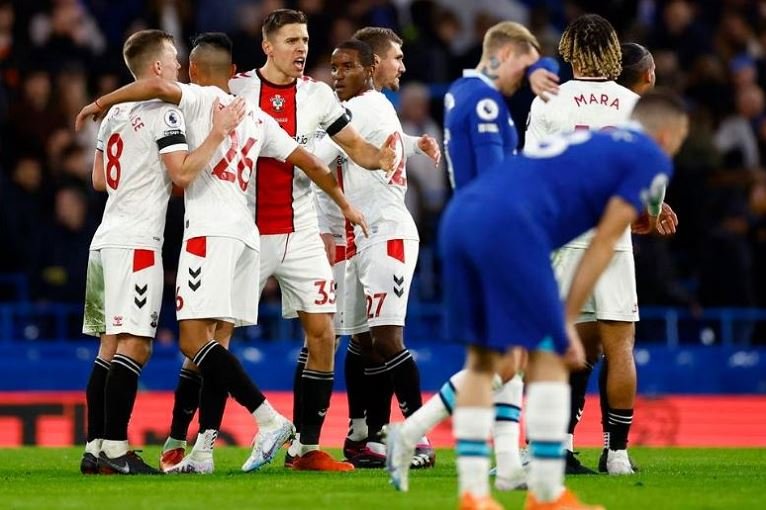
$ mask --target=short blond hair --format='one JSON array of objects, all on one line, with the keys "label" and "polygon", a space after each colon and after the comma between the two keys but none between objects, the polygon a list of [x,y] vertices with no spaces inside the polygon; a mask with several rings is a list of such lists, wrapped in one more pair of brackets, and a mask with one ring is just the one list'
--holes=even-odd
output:
[{"label": "short blond hair", "polygon": [[483,41],[483,56],[489,56],[501,48],[509,44],[513,44],[517,47],[517,51],[523,53],[528,53],[533,48],[540,51],[540,46],[536,37],[525,27],[519,23],[510,21],[503,21],[493,26],[485,33]]}]

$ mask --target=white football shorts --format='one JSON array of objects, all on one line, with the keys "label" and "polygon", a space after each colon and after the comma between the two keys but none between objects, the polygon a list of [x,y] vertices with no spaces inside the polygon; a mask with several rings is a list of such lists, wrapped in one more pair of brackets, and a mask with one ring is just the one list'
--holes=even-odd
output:
[{"label": "white football shorts", "polygon": [[334,277],[325,250],[324,244],[317,229],[306,229],[286,234],[261,235],[261,256],[260,279],[258,289],[260,294],[270,276],[274,276],[280,286],[282,297],[282,314],[284,318],[296,318],[298,310],[308,313],[327,313],[334,314],[336,310],[336,294]]},{"label": "white football shorts", "polygon": [[237,327],[257,324],[259,295],[256,286],[259,279],[260,264],[258,251],[235,238],[207,236],[191,238],[183,241],[179,262],[176,284],[176,314],[178,320],[193,319],[215,319],[232,323]]},{"label": "white football shorts", "polygon": [[345,288],[344,311],[341,323],[342,330],[347,334],[356,334],[366,331],[371,327],[389,325],[404,326],[411,283],[416,266],[419,249],[419,242],[415,240],[394,239],[370,245],[350,258],[347,262],[344,284]]},{"label": "white football shorts", "polygon": [[102,334],[129,334],[142,337],[154,338],[158,322],[162,299],[164,278],[161,251],[149,249],[117,248],[104,248],[90,251],[87,270],[85,308],[83,322],[83,334],[98,336]]},{"label": "white football shorts", "polygon": [[[616,251],[611,261],[596,283],[593,293],[584,306],[577,322],[592,322],[599,320],[630,322],[639,322],[636,287],[635,264],[632,251]],[[553,256],[553,267],[559,286],[562,299],[566,299],[576,270],[586,249],[565,247],[558,250]]]}]

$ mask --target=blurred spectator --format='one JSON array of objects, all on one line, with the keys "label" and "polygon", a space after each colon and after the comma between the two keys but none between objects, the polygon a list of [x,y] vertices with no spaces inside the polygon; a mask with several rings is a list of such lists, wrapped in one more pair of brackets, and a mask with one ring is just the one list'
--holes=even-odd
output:
[{"label": "blurred spectator", "polygon": [[89,245],[93,231],[87,226],[87,202],[82,188],[75,186],[64,186],[57,191],[54,198],[54,218],[44,231],[46,248],[41,256],[36,272],[33,292],[39,299],[46,300],[72,302],[83,302]]},{"label": "blurred spectator", "polygon": [[438,4],[450,11],[458,15],[458,24],[466,29],[457,33],[454,38],[450,40],[451,48],[457,54],[463,53],[475,40],[483,37],[483,33],[477,33],[474,29],[477,15],[481,14],[500,20],[516,21],[526,25],[529,20],[529,11],[522,1],[514,0],[499,1],[495,0],[473,0],[469,1],[459,0],[437,0]]},{"label": "blurred spectator", "polygon": [[[407,193],[407,205],[417,224],[434,226],[437,218],[443,207],[447,192],[447,182],[443,162],[437,168],[429,158],[422,156],[415,156],[407,159],[407,172],[409,185],[415,187]],[[404,132],[414,136],[431,135],[442,147],[442,129],[430,116],[429,110],[430,104],[430,95],[427,87],[422,84],[410,82],[401,88],[399,113]]]},{"label": "blurred spectator", "polygon": [[670,50],[676,55],[678,61],[690,64],[699,56],[712,51],[710,31],[703,23],[698,20],[696,6],[688,0],[670,0],[665,5],[658,24],[653,32],[650,44],[653,50]]},{"label": "blurred spectator", "polygon": [[755,130],[763,120],[764,110],[764,93],[757,85],[750,85],[736,91],[736,113],[723,121],[716,134],[715,139],[716,146],[726,159],[736,166],[742,166],[746,168],[753,168],[760,165],[760,155]]},{"label": "blurred spectator", "polygon": [[53,0],[51,12],[38,13],[30,22],[30,35],[35,47],[34,55],[37,62],[44,62],[49,69],[58,70],[62,65],[74,62],[87,67],[92,64],[96,56],[102,54],[106,49],[106,41],[93,17],[87,12],[83,3],[76,0]]},{"label": "blurred spectator", "polygon": [[276,9],[284,8],[284,2],[280,0],[264,0],[260,2],[249,2],[241,6],[238,17],[239,23],[238,30],[232,35],[233,49],[233,60],[237,67],[239,72],[245,72],[262,66],[265,62],[265,56],[262,49],[262,33],[261,28],[264,17],[270,12]]},{"label": "blurred spectator", "polygon": [[28,72],[22,82],[22,97],[13,103],[10,107],[7,137],[9,144],[16,148],[18,152],[41,152],[45,146],[49,136],[58,128],[67,125],[66,120],[57,110],[52,99],[52,88],[50,75],[46,70],[39,69]]},{"label": "blurred spectator", "polygon": [[0,272],[11,272],[16,271],[31,274],[35,262],[41,251],[41,228],[47,219],[45,205],[47,201],[44,190],[44,182],[45,178],[42,161],[31,155],[22,155],[14,164],[8,180],[4,175],[0,176],[0,229],[9,240],[0,252]]}]

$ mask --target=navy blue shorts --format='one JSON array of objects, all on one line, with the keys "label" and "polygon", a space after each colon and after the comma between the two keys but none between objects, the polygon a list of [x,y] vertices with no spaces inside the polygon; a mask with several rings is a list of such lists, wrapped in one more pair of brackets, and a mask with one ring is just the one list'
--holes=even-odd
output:
[{"label": "navy blue shorts", "polygon": [[448,338],[454,340],[503,352],[512,347],[521,346],[531,351],[542,350],[563,354],[569,345],[564,326],[564,312],[550,258],[550,243],[531,215],[527,217],[523,212],[516,218],[505,217],[496,222],[480,207],[465,207],[454,199],[443,216],[439,236],[439,246],[443,264],[442,278],[445,297]]}]

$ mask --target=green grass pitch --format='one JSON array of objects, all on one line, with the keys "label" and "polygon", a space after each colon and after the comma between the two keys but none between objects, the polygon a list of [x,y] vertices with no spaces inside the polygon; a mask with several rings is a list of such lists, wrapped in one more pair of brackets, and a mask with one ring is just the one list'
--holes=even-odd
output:
[{"label": "green grass pitch", "polygon": [[[436,469],[412,472],[409,493],[397,493],[389,486],[385,471],[371,470],[330,474],[288,471],[281,467],[282,453],[273,464],[257,473],[246,474],[239,471],[239,466],[249,453],[245,449],[221,447],[216,450],[216,473],[209,476],[192,475],[151,477],[83,476],[78,472],[81,448],[51,449],[39,448],[0,449],[0,509],[25,510],[63,509],[178,510],[208,509],[213,510],[240,509],[357,509],[361,510],[436,509],[454,509],[457,504],[454,456],[451,450],[439,450]],[[570,477],[567,482],[584,501],[604,504],[610,510],[721,509],[766,509],[766,449],[675,449],[633,448],[632,455],[641,468],[640,474],[630,477],[588,476]],[[524,493],[496,493],[497,498],[507,509],[522,508]],[[580,455],[585,464],[595,468],[599,451],[587,450]],[[148,447],[142,454],[152,464],[158,457],[158,447]]]}]

